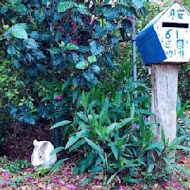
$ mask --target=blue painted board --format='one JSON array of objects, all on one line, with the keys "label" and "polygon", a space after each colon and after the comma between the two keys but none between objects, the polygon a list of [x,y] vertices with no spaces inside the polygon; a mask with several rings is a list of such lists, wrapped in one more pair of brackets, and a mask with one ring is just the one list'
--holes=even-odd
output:
[{"label": "blue painted board", "polygon": [[153,24],[152,24],[140,32],[136,39],[136,42],[137,46],[142,58],[145,65],[151,65],[149,64],[159,63],[166,59],[167,58],[162,47],[157,35],[154,29]]}]

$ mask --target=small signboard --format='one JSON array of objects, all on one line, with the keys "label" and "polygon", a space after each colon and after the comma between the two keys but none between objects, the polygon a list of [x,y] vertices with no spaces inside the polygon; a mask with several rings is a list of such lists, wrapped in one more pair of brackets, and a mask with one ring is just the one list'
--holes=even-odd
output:
[{"label": "small signboard", "polygon": [[137,37],[137,44],[145,65],[148,65],[156,63],[164,62],[177,63],[185,63],[189,62],[190,58],[190,14],[185,7],[175,1],[171,6],[167,8],[158,15],[141,31]]}]

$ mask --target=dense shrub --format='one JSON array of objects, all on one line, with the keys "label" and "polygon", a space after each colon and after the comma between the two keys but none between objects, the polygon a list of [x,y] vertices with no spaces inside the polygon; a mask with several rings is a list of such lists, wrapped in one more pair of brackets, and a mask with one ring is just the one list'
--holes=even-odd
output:
[{"label": "dense shrub", "polygon": [[[74,116],[73,120],[64,120],[59,122],[52,126],[52,129],[57,128],[61,128],[62,130],[63,138],[65,139],[64,146],[58,147],[54,152],[64,151],[66,156],[70,156],[69,153],[78,154],[79,160],[76,164],[74,171],[77,175],[86,171],[90,171],[90,175],[86,180],[86,183],[93,179],[93,177],[99,173],[103,173],[105,186],[109,188],[117,182],[140,183],[145,186],[152,188],[151,184],[168,180],[168,174],[172,174],[174,168],[179,169],[189,174],[189,172],[175,164],[171,158],[170,154],[174,151],[179,144],[181,140],[185,140],[185,136],[181,136],[169,144],[162,130],[162,142],[153,142],[153,135],[152,130],[155,123],[148,120],[148,118],[152,113],[148,111],[150,103],[149,89],[145,86],[139,83],[136,85],[129,79],[123,83],[123,84],[119,91],[110,91],[110,93],[105,93],[106,89],[102,88],[93,88],[90,92],[86,93],[83,92],[77,103],[78,106]],[[135,92],[142,94],[138,98],[134,98],[133,96]],[[65,160],[65,158],[55,165],[55,168]],[[189,149],[183,146],[179,146],[180,149]],[[181,113],[183,109],[179,108]]]},{"label": "dense shrub", "polygon": [[75,108],[73,104],[77,98],[80,89],[90,90],[100,79],[104,79],[109,70],[115,68],[114,56],[112,50],[116,50],[117,44],[127,38],[126,33],[130,32],[131,24],[131,17],[138,15],[137,9],[142,10],[143,5],[142,1],[133,1],[136,8],[126,1],[122,1],[114,7],[107,5],[108,1],[98,4],[94,3],[90,8],[82,1],[55,1],[51,2],[46,0],[38,1],[31,1],[21,0],[11,1],[1,2],[2,7],[0,11],[3,22],[4,33],[1,37],[1,44],[5,45],[7,57],[13,61],[15,67],[21,74],[19,79],[20,83],[25,86],[25,93],[19,96],[20,101],[16,103],[9,102],[9,106],[10,114],[21,122],[26,122],[32,124],[40,117],[54,121],[60,118],[72,116],[72,113]]}]

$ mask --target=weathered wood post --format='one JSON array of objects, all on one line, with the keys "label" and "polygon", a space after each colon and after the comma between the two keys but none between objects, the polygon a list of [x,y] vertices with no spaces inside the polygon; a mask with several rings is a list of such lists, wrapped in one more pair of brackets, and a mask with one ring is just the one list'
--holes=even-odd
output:
[{"label": "weathered wood post", "polygon": [[164,133],[165,131],[165,136],[170,142],[174,140],[176,136],[176,108],[177,96],[178,74],[178,65],[186,63],[190,60],[190,15],[186,8],[178,2],[174,1],[172,5],[171,5],[159,14],[141,31],[137,37],[137,46],[142,57],[143,61],[146,66],[151,66],[152,72],[152,111],[154,115],[154,121],[159,122],[161,126],[155,126],[155,141],[161,141],[161,127],[163,127]]}]

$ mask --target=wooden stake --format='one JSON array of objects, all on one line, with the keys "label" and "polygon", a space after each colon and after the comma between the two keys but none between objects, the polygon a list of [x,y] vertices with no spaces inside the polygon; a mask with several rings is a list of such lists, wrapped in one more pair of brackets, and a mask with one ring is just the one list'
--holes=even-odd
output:
[{"label": "wooden stake", "polygon": [[153,119],[155,121],[160,123],[161,127],[159,126],[155,126],[155,141],[161,141],[161,128],[162,126],[163,127],[166,139],[169,139],[169,142],[172,142],[176,137],[176,122],[177,118],[176,113],[177,91],[178,81],[178,65],[169,63],[171,64],[153,64],[152,67],[152,111],[155,115]]}]

